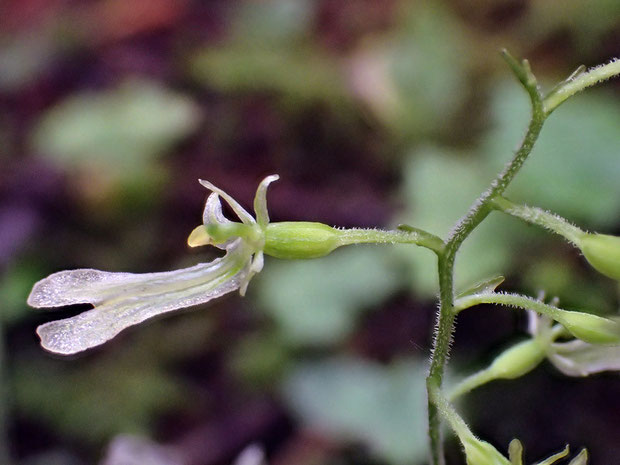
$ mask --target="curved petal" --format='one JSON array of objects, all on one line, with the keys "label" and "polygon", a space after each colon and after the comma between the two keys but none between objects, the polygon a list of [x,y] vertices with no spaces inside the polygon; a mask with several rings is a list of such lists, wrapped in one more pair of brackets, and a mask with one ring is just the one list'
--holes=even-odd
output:
[{"label": "curved petal", "polygon": [[248,224],[253,224],[257,222],[254,219],[242,206],[229,195],[222,190],[218,188],[208,181],[199,179],[200,184],[209,189],[215,193],[219,194],[230,206],[233,210],[239,217],[243,223]]},{"label": "curved petal", "polygon": [[[233,223],[225,217],[222,211],[222,207],[219,194],[214,191],[207,199],[203,213],[203,224],[206,226],[212,224],[216,224],[220,225]],[[216,247],[225,250],[238,238],[232,238],[224,243],[216,244],[211,244]]]},{"label": "curved petal", "polygon": [[266,194],[268,186],[273,182],[279,180],[279,175],[270,175],[263,179],[260,183],[257,189],[254,200],[254,209],[256,216],[256,220],[261,228],[265,228],[269,222],[269,218],[266,200]]},{"label": "curved petal", "polygon": [[222,207],[220,199],[218,193],[212,192],[207,199],[203,213],[203,224],[207,225],[210,224],[223,224],[232,223],[224,215],[222,211]]}]

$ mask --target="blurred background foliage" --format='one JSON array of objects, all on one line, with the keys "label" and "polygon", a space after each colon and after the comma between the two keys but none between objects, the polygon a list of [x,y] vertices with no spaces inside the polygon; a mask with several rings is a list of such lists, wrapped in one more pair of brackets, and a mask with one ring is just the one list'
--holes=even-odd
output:
[{"label": "blurred background foliage", "polygon": [[[402,221],[444,236],[508,158],[524,132],[528,116],[527,99],[496,54],[501,46],[530,59],[540,80],[549,86],[581,64],[594,65],[620,54],[620,2],[613,0],[453,0],[417,2],[402,0],[225,0],[6,0],[0,3],[0,297],[1,351],[0,462],[8,464],[152,464],[213,465],[231,463],[248,444],[259,443],[272,464],[422,464],[426,461],[424,371],[430,348],[437,282],[433,255],[421,248],[356,246],[317,261],[287,262],[270,259],[243,299],[234,295],[203,308],[170,316],[129,331],[103,347],[73,359],[56,358],[40,350],[34,331],[38,324],[84,310],[76,307],[48,313],[27,308],[25,301],[32,284],[52,271],[78,267],[138,272],[167,270],[214,258],[214,250],[188,250],[184,240],[200,219],[205,193],[196,178],[207,178],[249,206],[257,182],[269,173],[282,175],[269,194],[272,220],[310,220],[348,227],[392,227]],[[620,233],[620,111],[617,80],[573,98],[550,118],[533,156],[508,193],[514,200],[554,210],[589,229]],[[615,463],[620,455],[620,381],[616,375],[601,375],[592,380],[566,380],[546,366],[518,381],[492,384],[469,396],[461,406],[477,432],[503,449],[515,435],[526,444],[530,461],[570,444],[590,447],[593,463]],[[576,252],[557,239],[511,219],[493,215],[473,236],[458,259],[457,280],[460,287],[493,274],[506,274],[506,289],[560,296],[563,306],[610,314],[618,310],[618,286],[585,267]],[[523,316],[505,309],[481,307],[460,318],[451,368],[455,378],[480,367],[525,328]],[[461,463],[457,444],[449,438],[450,463]]]}]

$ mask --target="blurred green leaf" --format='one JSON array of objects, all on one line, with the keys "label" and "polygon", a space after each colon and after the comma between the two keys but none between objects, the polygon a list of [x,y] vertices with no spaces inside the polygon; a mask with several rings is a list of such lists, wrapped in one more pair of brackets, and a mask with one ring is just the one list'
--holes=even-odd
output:
[{"label": "blurred green leaf", "polygon": [[[467,153],[457,154],[438,148],[428,147],[414,152],[404,167],[405,181],[403,195],[408,209],[401,220],[431,232],[445,238],[458,220],[465,214],[476,199],[489,184],[493,176],[492,170]],[[527,237],[527,227],[515,221],[493,215],[480,225],[463,245],[456,262],[456,287],[462,288],[491,275],[503,273],[508,266],[516,244]],[[414,290],[424,296],[429,297],[438,291],[436,257],[413,248],[402,248],[397,258],[406,259],[412,273],[411,282]]]},{"label": "blurred green leaf", "polygon": [[411,361],[398,361],[387,367],[353,358],[339,358],[316,363],[300,364],[284,384],[285,397],[291,406],[308,426],[341,439],[366,442],[376,454],[395,464],[424,463],[427,458],[425,368],[422,363]]},{"label": "blurred green leaf", "polygon": [[620,3],[616,0],[590,0],[586,2],[579,0],[564,0],[560,2],[550,2],[546,0],[532,0],[529,5],[519,27],[521,34],[526,37],[529,43],[541,42],[560,33],[566,34],[567,32],[572,35],[564,40],[570,40],[582,53],[594,53],[601,48],[601,43],[608,33],[617,29],[620,12]]},{"label": "blurred green leaf", "polygon": [[141,80],[130,80],[113,90],[98,92],[87,92],[71,96],[46,112],[39,121],[33,133],[32,142],[37,152],[71,168],[87,168],[104,169],[106,173],[121,175],[138,172],[147,169],[153,158],[163,154],[171,145],[194,129],[198,122],[198,109],[188,98],[172,92],[152,82]]},{"label": "blurred green leaf", "polygon": [[[369,104],[376,114],[401,136],[407,137],[439,132],[448,129],[450,117],[458,111],[465,95],[466,78],[465,39],[462,26],[450,11],[436,2],[402,4],[401,23],[396,34],[380,40],[366,42],[356,53],[350,63],[350,70],[352,85],[357,94]],[[440,29],[441,37],[436,34]]]},{"label": "blurred green leaf", "polygon": [[[507,196],[517,202],[521,202],[551,210],[574,221],[581,220],[584,227],[612,227],[620,217],[620,164],[618,160],[618,148],[620,144],[620,110],[613,100],[606,98],[604,90],[590,89],[586,93],[576,96],[553,113],[543,128],[542,133],[529,159],[507,192]],[[492,101],[492,111],[496,123],[483,142],[483,151],[486,162],[481,161],[497,171],[507,162],[511,154],[508,148],[517,146],[529,118],[529,106],[526,94],[513,81],[497,86]]]},{"label": "blurred green leaf", "polygon": [[237,40],[250,42],[257,41],[264,45],[273,44],[281,44],[302,38],[308,31],[311,25],[313,3],[309,0],[263,0],[259,2],[245,0],[235,10],[236,14],[232,26],[233,34]]},{"label": "blurred green leaf", "polygon": [[271,261],[267,264],[269,272],[262,274],[258,283],[257,294],[261,307],[273,317],[280,328],[284,339],[293,344],[323,345],[336,343],[352,330],[356,320],[361,312],[379,303],[391,294],[402,282],[398,270],[386,256],[385,251],[371,246],[356,246],[338,251],[327,257],[317,260],[295,261]]},{"label": "blurred green leaf", "polygon": [[197,80],[204,82],[224,92],[275,92],[284,99],[286,103],[297,105],[310,103],[319,101],[335,105],[347,102],[349,98],[337,65],[329,58],[309,48],[264,48],[256,44],[237,43],[222,47],[205,49],[192,59],[192,73]]},{"label": "blurred green leaf", "polygon": [[314,45],[307,35],[311,25],[313,3],[307,0],[268,0],[260,2],[245,1],[236,11],[232,26],[232,35],[226,43],[201,50],[190,59],[190,71],[196,80],[224,92],[266,92],[275,94],[291,110],[304,105],[319,102],[339,107],[337,114],[343,114],[343,105],[350,105],[351,101],[340,64],[331,56]]},{"label": "blurred green leaf", "polygon": [[125,340],[96,353],[75,359],[55,359],[38,349],[36,355],[14,357],[12,364],[11,392],[15,393],[16,410],[26,417],[48,425],[59,434],[98,445],[121,433],[150,433],[160,415],[186,408],[195,409],[198,402],[188,386],[171,374],[167,367],[198,353],[212,340],[212,319],[208,312],[196,311],[155,321],[142,327]]},{"label": "blurred green leaf", "polygon": [[156,415],[166,412],[182,400],[180,387],[164,374],[155,364],[143,363],[129,357],[108,356],[95,363],[82,364],[78,367],[73,361],[70,367],[25,358],[16,360],[12,383],[18,409],[31,418],[47,423],[62,434],[92,443],[102,442],[121,432],[149,433]]},{"label": "blurred green leaf", "polygon": [[290,357],[290,352],[279,336],[269,332],[264,331],[257,334],[244,338],[237,347],[230,351],[230,364],[235,373],[249,385],[256,387],[270,388],[291,362]]}]

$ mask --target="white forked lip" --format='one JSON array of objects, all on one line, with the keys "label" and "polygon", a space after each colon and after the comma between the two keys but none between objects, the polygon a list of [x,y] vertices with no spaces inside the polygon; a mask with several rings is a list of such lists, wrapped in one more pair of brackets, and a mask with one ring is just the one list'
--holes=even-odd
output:
[{"label": "white forked lip", "polygon": [[90,269],[69,270],[53,274],[35,284],[27,302],[34,307],[56,307],[81,303],[93,304],[94,308],[73,317],[43,324],[36,329],[42,345],[48,351],[66,355],[77,353],[107,342],[123,330],[151,318],[181,308],[201,304],[241,288],[250,268],[240,260],[238,249],[233,249],[224,257],[188,268],[166,272],[138,274],[126,273],[113,273]]}]

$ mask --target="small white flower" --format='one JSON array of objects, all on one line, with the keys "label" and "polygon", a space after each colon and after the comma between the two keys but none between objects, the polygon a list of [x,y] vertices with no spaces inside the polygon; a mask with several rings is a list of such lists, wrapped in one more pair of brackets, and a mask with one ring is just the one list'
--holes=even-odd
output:
[{"label": "small white flower", "polygon": [[[573,339],[565,342],[550,342],[546,347],[546,357],[557,369],[567,376],[582,377],[605,371],[620,371],[620,344],[608,345],[594,344],[578,339]],[[550,319],[542,315],[538,315],[532,311],[528,311],[529,324],[528,331],[532,336],[539,336],[546,333],[553,334],[552,340],[564,333],[563,329],[558,325],[552,328],[552,323]],[[610,318],[617,323],[618,318]]]},{"label": "small white flower", "polygon": [[[35,284],[28,298],[28,304],[34,307],[58,307],[89,302],[94,308],[73,317],[43,324],[37,328],[42,347],[49,351],[61,354],[73,354],[100,345],[113,338],[124,329],[166,312],[204,303],[238,289],[243,296],[252,276],[262,270],[263,262],[264,232],[269,222],[266,203],[266,193],[268,185],[279,178],[274,175],[265,178],[258,187],[254,201],[256,219],[227,194],[205,180],[199,182],[213,192],[208,198],[203,215],[204,224],[195,229],[187,240],[190,246],[210,244],[226,250],[225,256],[208,263],[202,263],[189,268],[165,272],[140,274],[107,272],[91,269],[68,270],[53,274]],[[224,217],[219,197],[224,199],[238,216],[242,223],[233,222]]]},{"label": "small white flower", "polygon": [[580,340],[574,340],[566,342],[552,344],[548,358],[555,367],[564,374],[568,376],[581,377],[606,371],[620,371],[620,345],[609,346],[605,346],[590,344]]}]

